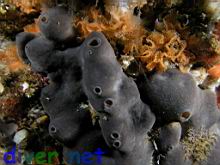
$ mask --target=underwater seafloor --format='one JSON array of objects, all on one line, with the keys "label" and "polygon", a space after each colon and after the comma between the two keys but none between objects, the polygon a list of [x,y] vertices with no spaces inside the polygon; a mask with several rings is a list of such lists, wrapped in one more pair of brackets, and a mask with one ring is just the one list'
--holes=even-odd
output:
[{"label": "underwater seafloor", "polygon": [[9,164],[35,164],[53,165],[64,164],[145,165],[220,165],[220,29],[220,0],[72,0],[0,0],[0,165]]}]

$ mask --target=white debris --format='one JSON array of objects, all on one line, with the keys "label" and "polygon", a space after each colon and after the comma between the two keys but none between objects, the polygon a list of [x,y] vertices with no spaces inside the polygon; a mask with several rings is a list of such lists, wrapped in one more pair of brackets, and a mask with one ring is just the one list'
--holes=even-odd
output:
[{"label": "white debris", "polygon": [[13,139],[13,140],[16,144],[20,144],[21,142],[27,138],[29,133],[28,132],[26,129],[21,129],[23,130],[18,131],[15,135]]},{"label": "white debris", "polygon": [[4,91],[4,87],[2,83],[0,83],[0,93],[1,95]]},{"label": "white debris", "polygon": [[208,75],[208,73],[207,73],[205,68],[199,68],[195,70],[190,70],[190,74],[195,78],[197,85],[202,84],[207,77]]},{"label": "white debris", "polygon": [[26,82],[25,81],[22,85],[22,89],[24,93],[29,87],[29,84]]}]

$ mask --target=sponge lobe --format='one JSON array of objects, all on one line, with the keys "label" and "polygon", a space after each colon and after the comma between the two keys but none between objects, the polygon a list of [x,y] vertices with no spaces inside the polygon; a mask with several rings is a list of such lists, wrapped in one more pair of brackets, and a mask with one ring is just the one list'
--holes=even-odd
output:
[{"label": "sponge lobe", "polygon": [[39,24],[40,30],[44,36],[50,40],[52,40],[58,42],[62,42],[67,40],[75,36],[75,31],[74,31],[72,23],[71,18],[68,14],[66,10],[62,7],[58,6],[47,10],[47,11],[41,13],[40,17],[39,18]]},{"label": "sponge lobe", "polygon": [[155,118],[148,106],[141,101],[138,89],[134,81],[130,78],[129,78],[124,74],[120,65],[117,61],[113,50],[110,44],[102,33],[92,32],[82,44],[81,55],[83,79],[82,78],[84,92],[87,96],[90,103],[99,114],[100,118],[100,126],[106,142],[114,151],[116,165],[137,164],[149,164],[152,158],[153,150],[152,146],[147,138],[147,132],[149,132],[153,125]]},{"label": "sponge lobe", "polygon": [[190,118],[194,111],[197,107],[199,93],[194,80],[189,74],[185,74],[180,72],[175,69],[171,69],[166,72],[154,74],[144,85],[144,91],[145,99],[151,106],[153,111],[159,119],[160,117],[163,122],[178,121],[186,121]]}]

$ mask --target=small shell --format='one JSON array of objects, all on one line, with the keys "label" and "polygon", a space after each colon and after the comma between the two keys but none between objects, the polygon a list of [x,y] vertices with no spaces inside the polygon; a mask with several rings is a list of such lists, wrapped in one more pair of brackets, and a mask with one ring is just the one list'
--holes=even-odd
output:
[{"label": "small shell", "polygon": [[48,121],[48,116],[46,115],[44,115],[42,116],[37,119],[36,120],[37,123],[40,124],[44,123]]},{"label": "small shell", "polygon": [[197,85],[202,84],[207,77],[208,75],[206,71],[206,69],[201,67],[202,68],[198,68],[194,70],[190,70],[191,75],[195,78]]},{"label": "small shell", "polygon": [[26,129],[23,129],[19,131],[15,134],[13,141],[17,144],[19,144],[28,137],[29,133]]},{"label": "small shell", "polygon": [[122,58],[119,60],[122,66],[122,68],[126,70],[129,66],[131,63],[131,62],[135,60],[133,56],[129,56],[125,55],[120,57]]},{"label": "small shell", "polygon": [[1,95],[4,91],[4,87],[2,83],[0,83],[0,93]]},{"label": "small shell", "polygon": [[29,84],[26,82],[25,82],[21,85],[22,87],[23,92],[24,92],[29,88]]}]

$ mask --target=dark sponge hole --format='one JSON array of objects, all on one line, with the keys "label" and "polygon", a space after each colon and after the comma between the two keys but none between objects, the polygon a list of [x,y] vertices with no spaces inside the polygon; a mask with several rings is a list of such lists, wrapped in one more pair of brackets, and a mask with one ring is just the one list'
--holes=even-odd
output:
[{"label": "dark sponge hole", "polygon": [[25,45],[25,49],[28,50],[31,48],[27,45]]},{"label": "dark sponge hole", "polygon": [[49,21],[48,20],[44,15],[41,19],[41,21],[45,23]]},{"label": "dark sponge hole", "polygon": [[100,95],[102,94],[102,90],[101,87],[97,86],[96,86],[93,91],[94,91],[95,94]]},{"label": "dark sponge hole", "polygon": [[117,140],[116,139],[113,143],[113,147],[117,149],[121,147],[121,141]]},{"label": "dark sponge hole", "polygon": [[113,100],[109,98],[107,99],[106,99],[104,103],[106,107],[111,107],[113,104]]},{"label": "dark sponge hole", "polygon": [[100,46],[101,42],[102,41],[98,38],[93,38],[95,39],[90,40],[88,44],[88,45],[92,47],[96,47]]},{"label": "dark sponge hole", "polygon": [[190,117],[191,113],[189,112],[183,112],[181,115],[182,118],[187,119]]},{"label": "dark sponge hole", "polygon": [[118,132],[114,132],[112,133],[111,133],[110,137],[113,139],[118,139],[120,136]]},{"label": "dark sponge hole", "polygon": [[52,133],[56,133],[57,131],[56,127],[55,126],[51,126],[50,129],[51,134]]}]

